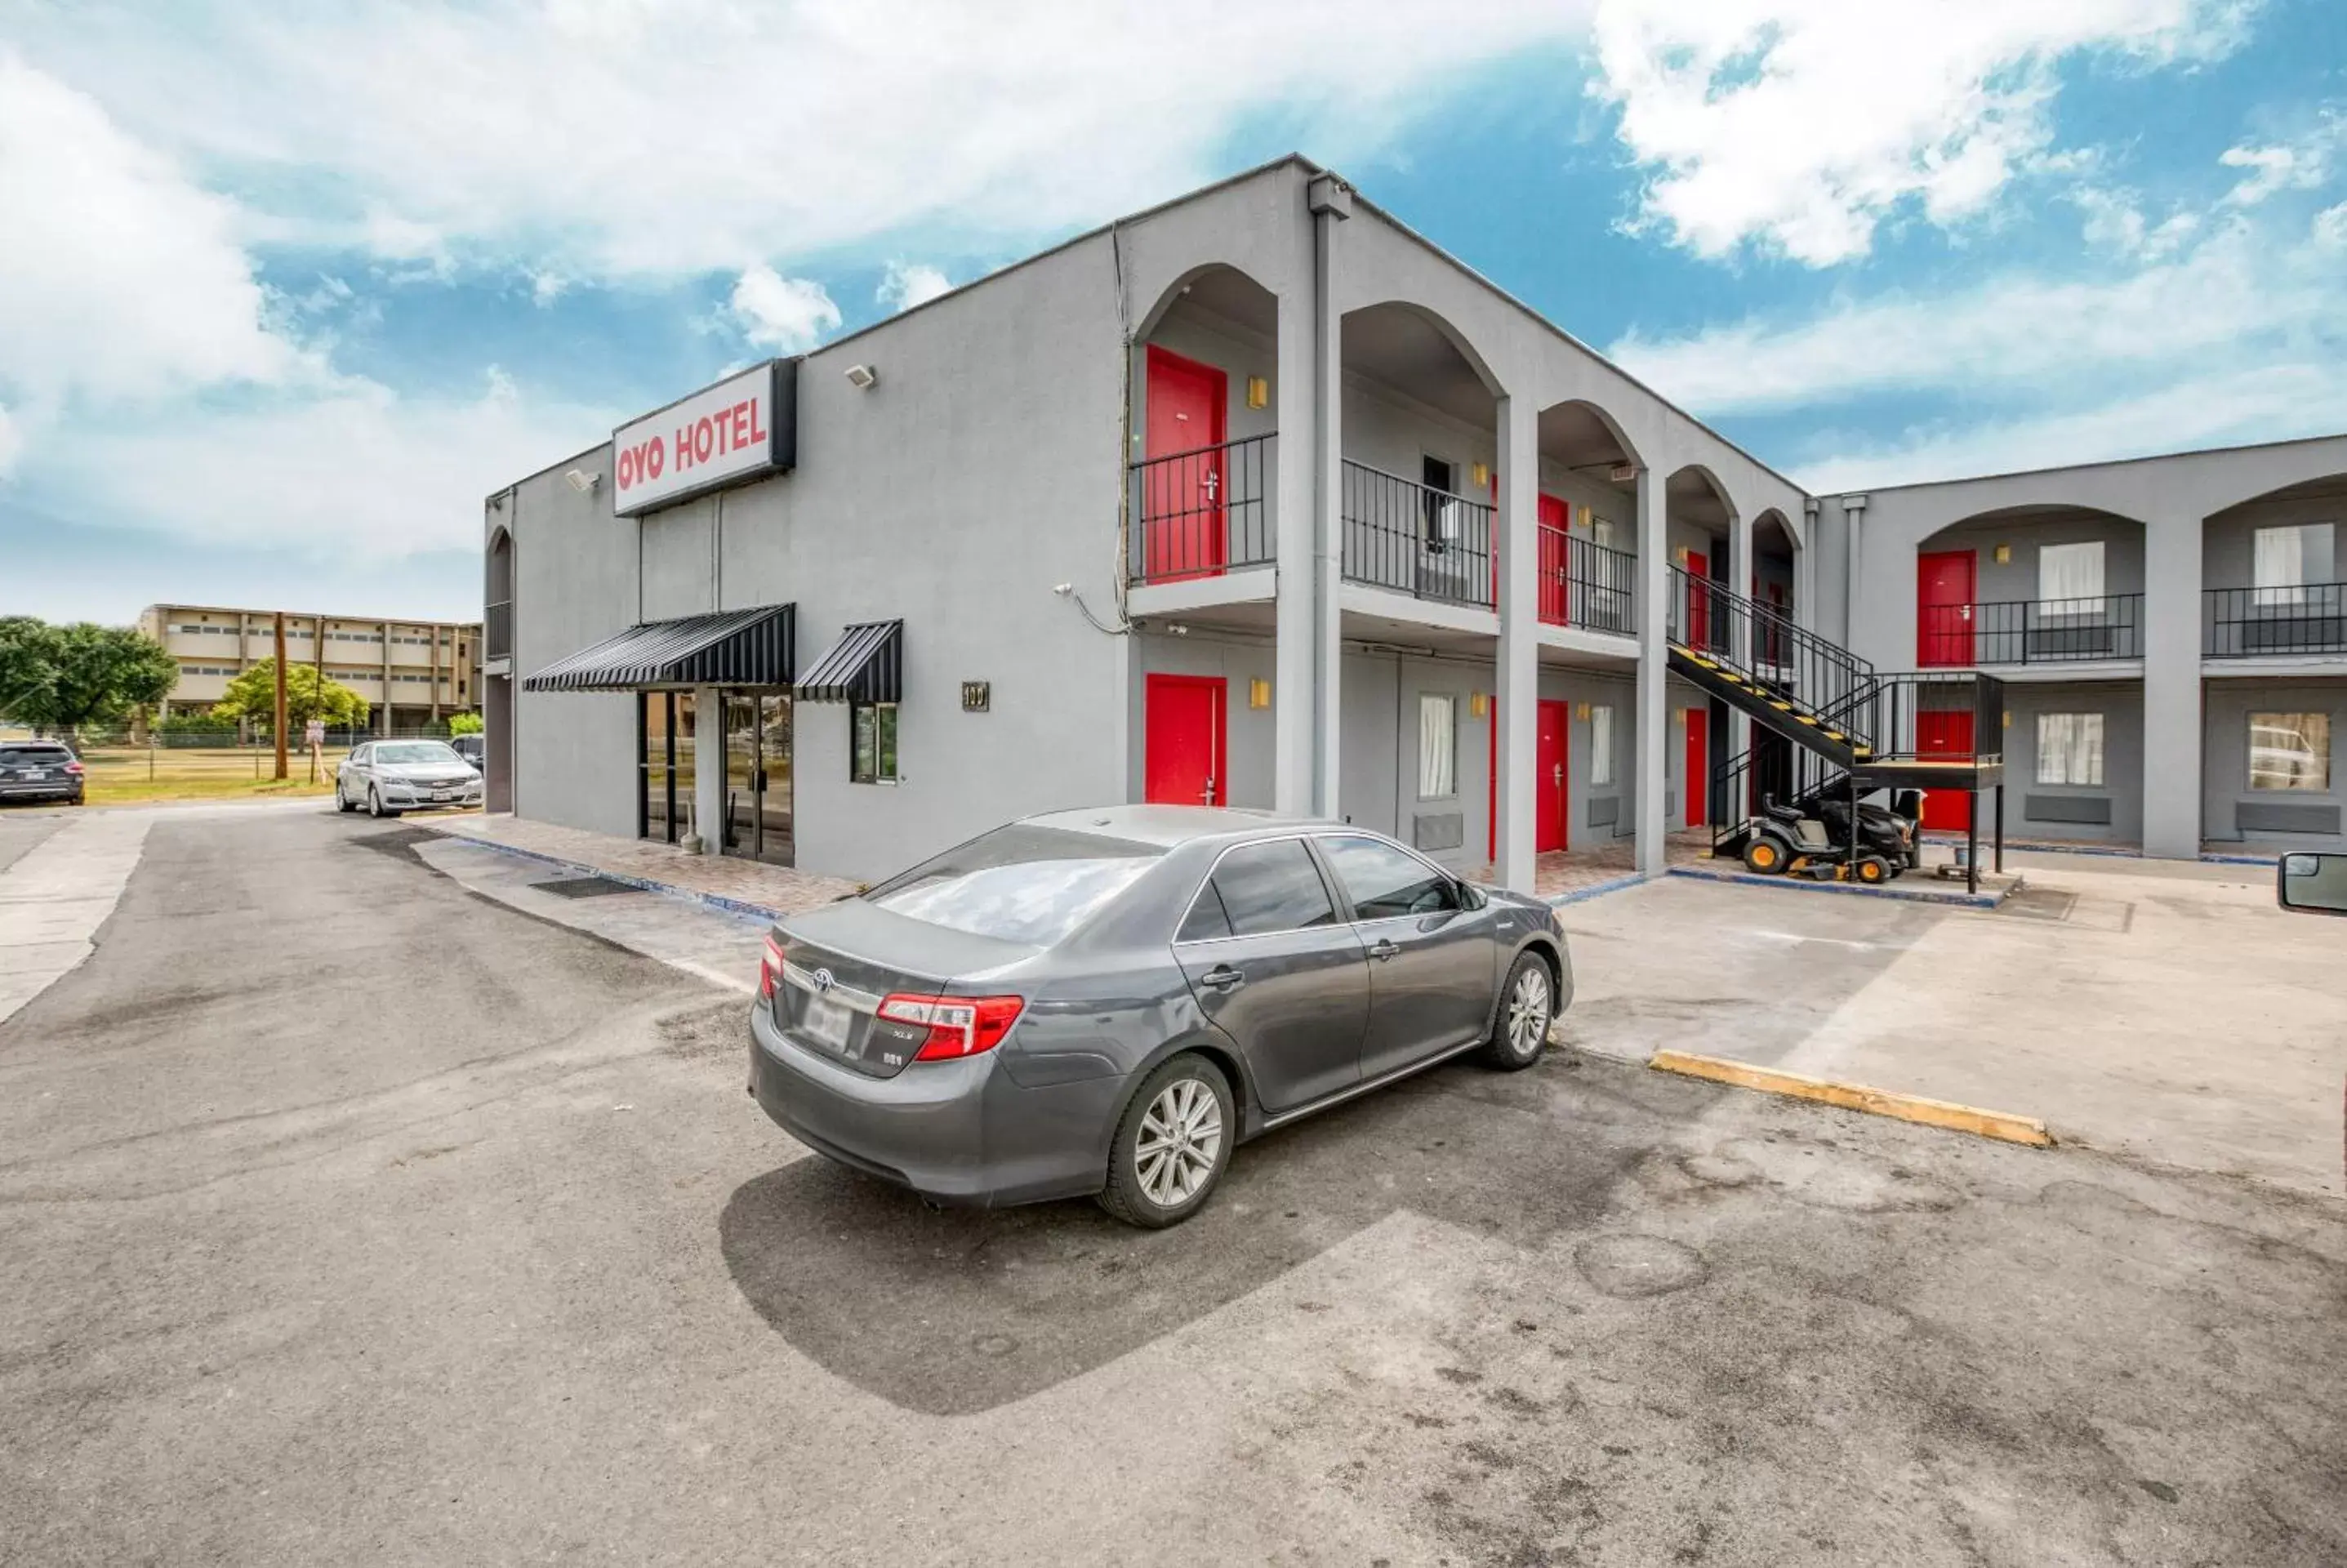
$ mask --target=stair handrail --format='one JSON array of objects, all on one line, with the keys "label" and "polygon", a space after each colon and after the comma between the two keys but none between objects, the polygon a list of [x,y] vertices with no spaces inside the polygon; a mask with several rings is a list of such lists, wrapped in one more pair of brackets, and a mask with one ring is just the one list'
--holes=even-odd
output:
[{"label": "stair handrail", "polygon": [[[1682,646],[1720,663],[1758,689],[1776,687],[1862,746],[1872,743],[1872,704],[1879,688],[1879,677],[1872,662],[1778,612],[1717,581],[1671,565],[1669,632]],[[1782,658],[1769,661],[1765,671],[1757,657],[1747,663],[1735,660],[1732,630],[1740,617],[1756,635],[1747,646],[1760,649],[1764,634]],[[1773,677],[1779,668],[1792,671],[1788,687]]]}]

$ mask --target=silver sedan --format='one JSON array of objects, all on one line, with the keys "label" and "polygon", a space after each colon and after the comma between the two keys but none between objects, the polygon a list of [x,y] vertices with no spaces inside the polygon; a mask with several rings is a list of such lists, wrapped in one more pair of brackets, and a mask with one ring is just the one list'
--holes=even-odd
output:
[{"label": "silver sedan", "polygon": [[473,806],[482,804],[483,776],[446,743],[439,741],[376,741],[355,747],[337,766],[336,805],[343,813],[364,808],[374,817],[395,816],[407,810]]}]

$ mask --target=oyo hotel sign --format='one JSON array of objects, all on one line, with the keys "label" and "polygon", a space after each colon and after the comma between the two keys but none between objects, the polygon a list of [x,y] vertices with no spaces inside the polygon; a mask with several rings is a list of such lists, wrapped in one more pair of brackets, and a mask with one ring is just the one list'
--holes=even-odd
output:
[{"label": "oyo hotel sign", "polygon": [[795,358],[770,361],[702,390],[616,430],[613,435],[613,505],[616,515],[636,515],[766,475],[791,470],[795,461]]}]

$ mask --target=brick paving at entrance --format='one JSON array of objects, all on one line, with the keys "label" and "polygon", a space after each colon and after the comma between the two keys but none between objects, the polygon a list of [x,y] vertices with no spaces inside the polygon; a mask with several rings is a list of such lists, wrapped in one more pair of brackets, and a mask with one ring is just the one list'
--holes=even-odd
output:
[{"label": "brick paving at entrance", "polygon": [[[1624,838],[1594,847],[1542,853],[1535,857],[1535,895],[1543,897],[1553,897],[1636,874],[1635,840]],[[1709,841],[1707,830],[1691,829],[1673,832],[1666,839],[1666,864],[1673,866],[1707,863]],[[1494,869],[1487,865],[1471,874],[1476,880],[1489,883],[1494,879]]]},{"label": "brick paving at entrance", "polygon": [[419,823],[448,836],[495,845],[624,881],[673,890],[698,898],[753,912],[783,915],[815,907],[857,891],[861,885],[846,879],[734,857],[691,854],[665,843],[619,838],[506,815],[467,815]]}]

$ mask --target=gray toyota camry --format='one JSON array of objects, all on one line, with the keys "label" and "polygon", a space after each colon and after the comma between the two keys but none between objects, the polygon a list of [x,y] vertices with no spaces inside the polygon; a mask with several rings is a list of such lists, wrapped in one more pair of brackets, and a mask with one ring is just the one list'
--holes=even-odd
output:
[{"label": "gray toyota camry", "polygon": [[855,897],[785,918],[769,933],[752,1021],[750,1091],[772,1118],[817,1152],[941,1202],[996,1205],[1093,1194],[1116,1216],[1152,1228],[1179,1223],[1205,1204],[1238,1143],[1469,1050],[1501,1071],[1531,1066],[1573,989],[1567,943],[1553,909],[1538,900],[1465,883],[1395,841],[1352,827],[1237,810],[1132,804],[1031,817],[986,833]]}]

